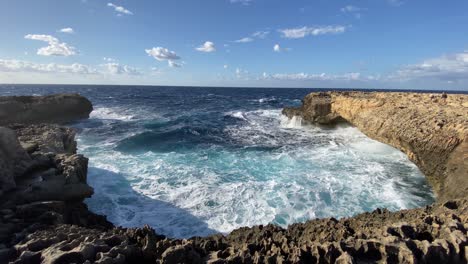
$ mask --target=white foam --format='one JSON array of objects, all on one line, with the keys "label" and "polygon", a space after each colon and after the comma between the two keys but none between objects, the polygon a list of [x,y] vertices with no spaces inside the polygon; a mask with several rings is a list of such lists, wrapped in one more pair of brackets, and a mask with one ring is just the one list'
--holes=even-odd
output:
[{"label": "white foam", "polygon": [[247,120],[247,118],[245,117],[243,112],[241,111],[231,111],[226,113],[225,112],[225,116],[229,116],[239,119],[243,120]]},{"label": "white foam", "polygon": [[[96,148],[91,134],[79,134],[80,151],[90,158],[89,182],[95,189],[95,195],[86,202],[93,211],[107,215],[112,222],[129,227],[150,224],[160,233],[174,237],[188,237],[196,235],[206,235],[216,232],[226,233],[243,226],[273,223],[284,226],[316,217],[336,217],[349,216],[367,210],[383,207],[395,210],[424,204],[424,199],[413,194],[415,186],[409,179],[423,179],[422,174],[402,153],[388,146],[370,139],[353,127],[345,126],[330,130],[312,126],[304,127],[300,119],[290,120],[281,115],[281,109],[260,109],[253,111],[232,111],[225,114],[245,121],[225,127],[226,140],[243,146],[258,147],[275,147],[273,151],[259,151],[240,148],[227,148],[221,145],[205,146],[191,151],[163,153],[149,151],[141,154],[127,154],[116,151],[114,141]],[[419,182],[416,188],[422,188]]]},{"label": "white foam", "polygon": [[291,118],[285,117],[287,116],[282,115],[281,118],[281,127],[286,128],[302,128],[302,117],[298,116],[294,116]]},{"label": "white foam", "polygon": [[98,107],[91,112],[90,117],[91,118],[96,119],[113,120],[128,121],[134,119],[134,115],[124,113],[126,111],[119,108],[102,107]]},{"label": "white foam", "polygon": [[275,101],[278,100],[274,97],[265,97],[267,98],[262,98],[258,100],[259,103],[263,103]]}]

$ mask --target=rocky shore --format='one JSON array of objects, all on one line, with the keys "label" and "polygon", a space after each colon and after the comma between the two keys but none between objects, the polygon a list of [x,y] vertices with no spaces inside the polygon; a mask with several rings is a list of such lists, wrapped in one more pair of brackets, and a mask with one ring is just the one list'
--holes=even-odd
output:
[{"label": "rocky shore", "polygon": [[285,108],[282,113],[289,117],[300,116],[307,122],[329,125],[341,122],[348,122],[371,138],[388,144],[402,151],[418,166],[428,179],[439,201],[457,198],[465,198],[468,194],[468,95],[446,94],[400,93],[376,92],[372,93],[364,92],[324,92],[320,93],[311,93],[304,98],[302,106],[298,108]]},{"label": "rocky shore", "polygon": [[[328,123],[346,120],[374,138],[393,145],[414,156],[409,155],[426,175],[438,180],[433,185],[439,196],[438,203],[424,208],[394,212],[382,209],[339,220],[332,218],[311,220],[305,223],[295,224],[286,229],[271,225],[237,229],[227,236],[217,235],[180,240],[158,235],[151,227],[131,228],[116,227],[104,218],[89,211],[83,201],[94,193],[87,183],[87,159],[76,152],[75,130],[54,124],[88,117],[93,108],[88,100],[78,95],[59,95],[44,97],[8,97],[0,99],[0,196],[0,263],[292,263],[468,263],[468,201],[466,189],[466,158],[466,146],[467,98],[459,99],[438,95],[429,99],[443,102],[435,108],[413,112],[413,118],[408,120],[404,112],[389,112],[382,128],[386,128],[391,119],[410,124],[397,126],[397,121],[390,121],[388,128],[395,126],[392,131],[407,130],[391,138],[400,145],[381,139],[392,133],[384,133],[378,129],[365,130],[377,121],[370,117],[383,115],[387,110],[381,107],[388,101],[404,103],[403,98],[420,95],[402,93],[399,100],[389,99],[394,94],[384,93],[374,99],[374,95],[339,95],[340,101],[333,93],[308,95],[301,108],[284,110],[288,116],[299,115],[311,122]],[[431,129],[428,113],[433,111],[443,125],[431,136],[424,130]],[[421,129],[423,134],[412,134],[412,142],[403,135],[417,132],[410,127]],[[439,155],[439,160],[425,158],[432,155],[430,149]],[[72,112],[66,112],[71,102],[77,104]],[[366,106],[375,105],[366,116]],[[345,102],[348,96],[353,102],[339,104],[335,102]],[[398,106],[412,108],[412,103]],[[49,113],[40,109],[57,109]],[[446,191],[456,189],[453,194]]]}]

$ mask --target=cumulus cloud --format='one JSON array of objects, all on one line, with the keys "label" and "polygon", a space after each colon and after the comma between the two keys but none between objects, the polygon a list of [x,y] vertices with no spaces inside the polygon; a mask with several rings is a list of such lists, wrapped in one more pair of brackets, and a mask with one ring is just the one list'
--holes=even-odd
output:
[{"label": "cumulus cloud", "polygon": [[387,78],[390,80],[398,80],[402,81],[414,79],[436,79],[449,82],[457,82],[461,80],[468,80],[468,51],[464,51],[464,52],[443,56],[426,60],[418,64],[407,65],[398,70]]},{"label": "cumulus cloud", "polygon": [[124,75],[122,74],[129,75],[140,75],[141,73],[137,68],[131,67],[127,65],[122,65],[116,62],[110,62],[108,63],[100,65],[105,69],[105,73],[107,73],[115,75]]},{"label": "cumulus cloud", "polygon": [[196,50],[203,52],[204,52],[208,53],[216,51],[216,49],[214,43],[210,41],[206,41],[204,44],[196,48]]},{"label": "cumulus cloud", "polygon": [[317,26],[309,27],[303,26],[305,27],[293,28],[283,29],[277,30],[283,35],[281,36],[285,38],[294,39],[303,38],[307,36],[315,36],[329,34],[340,34],[345,32],[347,28],[346,26],[336,25],[338,26],[333,26],[327,25],[329,26]]},{"label": "cumulus cloud", "polygon": [[150,56],[159,61],[168,61],[168,65],[171,67],[180,67],[183,65],[175,62],[175,61],[180,59],[180,58],[174,51],[170,51],[169,49],[161,47],[154,47],[150,49],[146,49],[145,52]]},{"label": "cumulus cloud", "polygon": [[167,48],[159,47],[154,47],[151,49],[147,49],[145,50],[148,55],[153,57],[154,58],[159,61],[172,60],[177,60],[181,58],[173,51],[168,50]]},{"label": "cumulus cloud", "polygon": [[63,28],[58,31],[62,33],[72,34],[74,33],[74,32],[73,28],[67,27],[68,28]]},{"label": "cumulus cloud", "polygon": [[112,3],[108,3],[107,6],[110,7],[114,8],[115,11],[121,14],[132,15],[133,15],[133,13],[127,9],[121,6],[118,6]]},{"label": "cumulus cloud", "polygon": [[89,66],[77,63],[67,65],[51,63],[47,64],[42,64],[31,62],[19,60],[6,60],[0,59],[0,71],[7,72],[27,72],[50,73],[59,73],[82,74],[97,74],[98,71]]},{"label": "cumulus cloud", "polygon": [[61,42],[56,38],[50,35],[45,35],[29,34],[25,36],[25,39],[36,40],[46,42],[48,43],[48,46],[38,49],[37,53],[38,55],[49,56],[68,56],[75,55],[76,53],[75,48],[71,46],[69,46],[65,43]]}]

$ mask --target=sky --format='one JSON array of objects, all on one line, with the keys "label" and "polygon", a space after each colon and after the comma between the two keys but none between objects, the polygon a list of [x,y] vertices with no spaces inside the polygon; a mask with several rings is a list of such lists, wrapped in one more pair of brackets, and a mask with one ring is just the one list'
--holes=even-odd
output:
[{"label": "sky", "polygon": [[468,0],[199,0],[0,0],[0,83],[95,84],[271,87],[432,89],[468,90]]}]

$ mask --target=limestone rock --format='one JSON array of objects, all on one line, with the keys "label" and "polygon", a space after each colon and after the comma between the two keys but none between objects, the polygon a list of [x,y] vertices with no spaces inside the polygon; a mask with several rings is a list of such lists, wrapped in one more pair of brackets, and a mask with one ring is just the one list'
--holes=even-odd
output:
[{"label": "limestone rock", "polygon": [[37,96],[14,96],[0,97],[0,125],[3,125],[13,123],[22,123],[26,124],[37,123],[60,123],[73,121],[79,119],[88,118],[93,109],[90,101],[84,97],[77,94],[55,94],[57,95]]},{"label": "limestone rock", "polygon": [[31,159],[27,153],[22,147],[17,139],[14,131],[10,129],[4,127],[0,127],[0,190],[7,191],[11,189],[16,187],[15,177],[18,177],[24,174],[31,164]]},{"label": "limestone rock", "polygon": [[439,200],[444,200],[467,197],[468,193],[468,162],[466,153],[468,153],[468,108],[465,104],[468,100],[468,95],[460,94],[436,94],[381,92],[323,92],[319,93],[311,93],[304,98],[302,106],[298,108],[285,108],[282,113],[289,117],[302,116],[305,121],[322,124],[331,124],[341,121],[346,121],[355,126],[369,137],[388,144],[401,150],[417,165],[426,176]]}]

